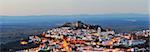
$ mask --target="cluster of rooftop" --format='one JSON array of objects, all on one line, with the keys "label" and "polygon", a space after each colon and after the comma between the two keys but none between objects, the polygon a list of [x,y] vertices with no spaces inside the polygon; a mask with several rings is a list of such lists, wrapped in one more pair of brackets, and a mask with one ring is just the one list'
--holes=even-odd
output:
[{"label": "cluster of rooftop", "polygon": [[80,21],[76,22],[70,23],[67,23],[61,26],[56,28],[50,29],[44,32],[40,35],[29,36],[29,37],[28,41],[23,40],[22,39],[21,44],[25,46],[27,44],[35,44],[40,45],[34,48],[27,49],[24,51],[30,51],[43,52],[47,51],[54,52],[74,52],[78,51],[79,52],[96,51],[102,51],[106,52],[110,51],[114,52],[121,51],[150,51],[147,49],[149,49],[147,45],[148,45],[148,38],[150,34],[150,30],[146,30],[140,31],[129,33],[120,33],[116,34],[113,30],[109,29],[103,29],[101,26],[97,25],[89,25],[85,24]]}]

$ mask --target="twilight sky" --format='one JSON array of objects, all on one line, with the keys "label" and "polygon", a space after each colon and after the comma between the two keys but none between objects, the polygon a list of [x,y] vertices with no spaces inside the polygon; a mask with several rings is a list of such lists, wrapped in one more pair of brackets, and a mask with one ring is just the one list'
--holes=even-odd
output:
[{"label": "twilight sky", "polygon": [[98,14],[115,13],[145,13],[143,14],[148,13],[148,0],[0,0],[0,15],[66,15],[83,14]]}]

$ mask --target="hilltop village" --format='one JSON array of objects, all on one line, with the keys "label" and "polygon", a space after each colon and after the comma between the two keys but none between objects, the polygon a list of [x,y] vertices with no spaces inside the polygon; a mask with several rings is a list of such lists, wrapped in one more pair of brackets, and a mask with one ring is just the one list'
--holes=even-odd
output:
[{"label": "hilltop village", "polygon": [[80,21],[76,21],[78,22],[66,23],[61,26],[51,29],[49,29],[41,34],[42,35],[35,35],[29,36],[28,40],[21,40],[20,43],[23,46],[25,46],[29,44],[33,44],[37,45],[36,47],[28,48],[16,52],[24,52],[22,51],[29,52],[88,52],[86,51],[95,52],[93,51],[100,52],[107,52],[111,51],[114,52],[123,51],[127,52],[142,51],[149,51],[148,40],[150,34],[150,30],[146,30],[134,32],[128,33],[120,33],[116,34],[114,30],[110,29],[104,29],[100,26],[98,25],[94,25],[86,24]]}]

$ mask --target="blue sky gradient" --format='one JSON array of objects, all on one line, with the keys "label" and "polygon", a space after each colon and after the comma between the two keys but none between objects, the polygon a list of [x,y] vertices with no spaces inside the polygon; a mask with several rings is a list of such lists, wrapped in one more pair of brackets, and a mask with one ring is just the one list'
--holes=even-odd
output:
[{"label": "blue sky gradient", "polygon": [[15,15],[15,16],[26,15],[24,16],[29,15],[68,15],[85,14],[98,14],[115,13],[136,13],[147,14],[148,12],[148,0],[0,0],[0,15],[6,15],[10,16]]}]

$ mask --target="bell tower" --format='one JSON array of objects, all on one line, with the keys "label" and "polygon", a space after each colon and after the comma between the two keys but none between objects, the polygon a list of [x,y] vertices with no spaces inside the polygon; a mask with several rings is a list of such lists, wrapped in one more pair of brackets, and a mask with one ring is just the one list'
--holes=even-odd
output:
[{"label": "bell tower", "polygon": [[99,26],[97,32],[100,36],[101,30],[101,28]]}]

